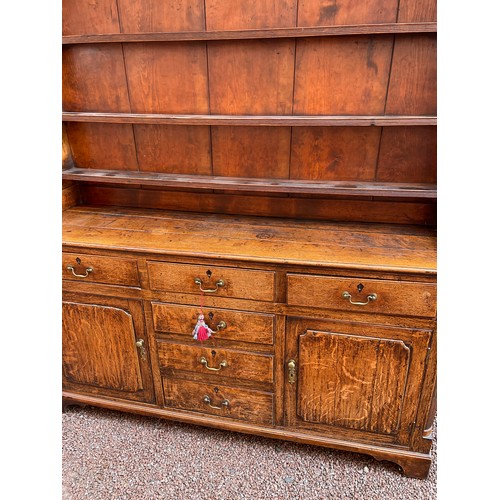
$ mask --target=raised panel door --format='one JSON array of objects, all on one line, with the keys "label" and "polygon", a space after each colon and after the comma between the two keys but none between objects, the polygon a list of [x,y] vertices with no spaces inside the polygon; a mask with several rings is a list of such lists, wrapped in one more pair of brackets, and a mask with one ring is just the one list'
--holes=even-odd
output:
[{"label": "raised panel door", "polygon": [[150,364],[142,307],[139,301],[99,297],[98,299],[81,295],[63,300],[62,310],[63,385],[66,390],[153,403],[154,397]]},{"label": "raised panel door", "polygon": [[355,439],[383,444],[409,445],[420,396],[420,390],[425,369],[431,331],[377,325],[302,319],[291,319],[287,327],[287,344],[285,396],[288,425],[334,437]]}]

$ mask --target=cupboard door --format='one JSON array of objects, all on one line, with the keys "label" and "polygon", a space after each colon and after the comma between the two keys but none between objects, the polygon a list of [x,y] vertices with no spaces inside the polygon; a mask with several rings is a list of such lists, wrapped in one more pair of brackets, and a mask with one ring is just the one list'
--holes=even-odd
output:
[{"label": "cupboard door", "polygon": [[378,444],[392,444],[408,445],[420,397],[420,390],[425,369],[431,331],[375,325],[301,319],[291,319],[287,328],[287,357],[285,361],[286,379],[286,398],[288,425],[321,433],[336,438],[346,438]]},{"label": "cupboard door", "polygon": [[78,296],[63,302],[62,316],[63,386],[67,390],[153,403],[154,397],[143,311],[139,301],[99,297],[96,301],[89,297]]}]

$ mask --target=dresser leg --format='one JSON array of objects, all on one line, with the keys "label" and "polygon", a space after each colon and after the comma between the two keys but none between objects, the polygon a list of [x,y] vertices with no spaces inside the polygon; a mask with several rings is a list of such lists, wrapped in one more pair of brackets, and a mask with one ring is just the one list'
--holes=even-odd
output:
[{"label": "dresser leg", "polygon": [[389,461],[397,464],[405,476],[420,479],[427,479],[432,461],[430,457],[396,457],[388,459],[387,457],[379,457],[372,455],[377,461]]}]

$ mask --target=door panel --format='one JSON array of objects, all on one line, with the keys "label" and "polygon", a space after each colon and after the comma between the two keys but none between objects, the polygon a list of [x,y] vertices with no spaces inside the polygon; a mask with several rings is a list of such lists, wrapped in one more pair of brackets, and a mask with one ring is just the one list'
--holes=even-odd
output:
[{"label": "door panel", "polygon": [[296,381],[285,385],[285,398],[289,425],[341,438],[346,437],[379,443],[408,444],[418,402],[418,397],[426,364],[427,350],[432,332],[428,331],[368,324],[300,319],[291,319],[287,327],[287,360],[295,361]]},{"label": "door panel", "polygon": [[63,380],[65,388],[101,395],[151,402],[153,398],[151,372],[145,335],[144,320],[141,303],[132,300],[100,298],[94,301],[82,297],[83,301],[65,301],[62,308]]}]

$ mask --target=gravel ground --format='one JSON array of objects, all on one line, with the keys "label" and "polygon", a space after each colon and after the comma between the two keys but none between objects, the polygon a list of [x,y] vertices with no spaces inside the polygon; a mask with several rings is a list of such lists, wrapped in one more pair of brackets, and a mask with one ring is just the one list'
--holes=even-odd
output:
[{"label": "gravel ground", "polygon": [[436,477],[436,441],[433,447],[434,460],[427,480],[407,478],[400,473],[397,466],[389,462],[380,463],[368,456],[200,427],[91,407],[70,407],[63,413],[62,428],[62,500],[99,499],[141,500],[164,499],[194,500],[199,499],[348,499],[379,500],[400,499],[408,500],[437,498]]}]

